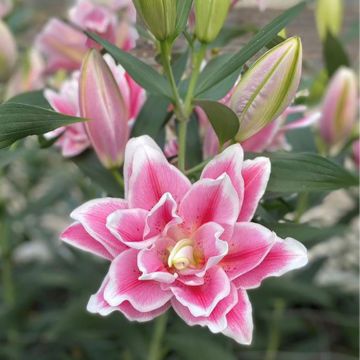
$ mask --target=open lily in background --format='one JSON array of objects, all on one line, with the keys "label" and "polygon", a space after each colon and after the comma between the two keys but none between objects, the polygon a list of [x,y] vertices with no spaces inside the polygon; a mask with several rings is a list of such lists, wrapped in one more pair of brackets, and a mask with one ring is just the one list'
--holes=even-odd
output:
[{"label": "open lily in background", "polygon": [[88,310],[105,316],[114,311],[121,311],[129,320],[146,321],[155,318],[171,306],[187,324],[206,326],[214,333],[222,332],[243,344],[251,344],[253,327],[251,305],[246,291],[260,286],[262,280],[270,276],[279,276],[289,271],[304,266],[307,262],[306,248],[294,239],[281,239],[265,227],[251,222],[258,204],[265,190],[270,174],[270,161],[266,158],[243,161],[243,152],[240,145],[232,145],[208,164],[203,171],[200,180],[193,184],[176,168],[168,163],[160,149],[151,138],[145,136],[129,140],[126,150],[124,169],[125,179],[125,199],[106,198],[91,201],[74,210],[71,216],[76,222],[63,232],[61,240],[111,261],[111,266],[98,293],[92,296],[88,305]]}]

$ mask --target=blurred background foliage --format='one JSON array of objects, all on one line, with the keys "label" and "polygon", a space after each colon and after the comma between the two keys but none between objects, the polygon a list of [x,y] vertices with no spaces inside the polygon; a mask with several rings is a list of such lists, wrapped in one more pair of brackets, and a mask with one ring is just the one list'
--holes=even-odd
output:
[{"label": "blurred background foliage", "polygon": [[[103,318],[89,314],[85,310],[89,295],[96,291],[107,269],[107,263],[59,243],[58,234],[70,222],[68,215],[75,207],[87,200],[105,195],[104,188],[116,196],[116,187],[111,177],[105,176],[98,167],[88,166],[92,161],[87,153],[75,162],[65,161],[54,149],[39,150],[39,146],[33,138],[12,151],[11,160],[4,150],[0,152],[0,228],[1,246],[0,319],[0,359],[48,360],[77,359],[146,359],[150,341],[154,333],[153,324],[130,324],[119,312]],[[284,236],[291,236],[301,241],[309,248],[311,262],[305,269],[278,279],[268,279],[261,288],[249,292],[254,311],[255,331],[253,345],[244,348],[221,335],[214,336],[207,330],[187,327],[173,312],[169,312],[169,323],[164,341],[164,349],[168,359],[247,360],[259,359],[270,360],[357,360],[359,351],[358,294],[359,259],[357,190],[351,189],[328,194],[322,193],[307,195],[307,203],[312,209],[302,214],[297,195],[280,198],[276,193],[268,194],[257,213],[256,221],[265,223]],[[324,49],[324,58],[321,44],[315,35],[316,31],[313,10],[311,6],[289,27],[288,32],[302,36],[305,53],[305,73],[303,87],[312,89],[306,104],[319,102],[326,83],[322,74],[322,64],[329,66],[337,61],[337,55]],[[8,20],[19,40],[20,45],[25,47],[49,16],[57,16],[65,11],[68,1],[22,0]],[[340,44],[354,64],[358,62],[358,6],[356,1],[345,0],[344,28]],[[252,29],[262,25],[281,11],[269,3],[269,9],[262,13],[250,5],[234,10],[229,18],[229,28],[241,24]],[[295,151],[316,151],[311,130],[303,129],[289,134],[288,138]],[[248,33],[244,30],[244,36],[228,43],[226,50],[236,49],[248,39]],[[300,226],[293,217],[278,223],[285,215],[300,212],[306,224]],[[145,44],[136,52],[146,58],[148,49]],[[336,161],[343,163],[346,157],[343,153]],[[194,148],[191,153],[197,156],[198,152]]]}]

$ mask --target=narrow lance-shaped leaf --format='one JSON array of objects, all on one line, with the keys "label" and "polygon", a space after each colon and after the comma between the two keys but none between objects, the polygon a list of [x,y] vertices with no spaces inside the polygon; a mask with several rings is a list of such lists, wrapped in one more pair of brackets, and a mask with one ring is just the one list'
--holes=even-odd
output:
[{"label": "narrow lance-shaped leaf", "polygon": [[199,106],[204,110],[208,117],[208,118],[218,137],[220,144],[221,145],[234,138],[238,131],[239,127],[239,120],[235,113],[231,109],[224,105],[215,101],[203,100],[199,100],[195,102]]},{"label": "narrow lance-shaped leaf", "polygon": [[9,102],[0,105],[0,148],[6,147],[18,140],[31,135],[40,135],[56,129],[73,123],[86,121],[86,119],[64,115],[41,107]]},{"label": "narrow lance-shaped leaf", "polygon": [[120,64],[121,64],[130,75],[138,84],[151,93],[165,95],[166,97],[170,97],[171,91],[170,87],[166,79],[150,66],[146,64],[132,55],[118,48],[94,33],[86,32],[87,35],[92,39],[103,46],[106,51]]},{"label": "narrow lance-shaped leaf", "polygon": [[307,1],[304,1],[289,9],[259,31],[252,39],[249,43],[231,57],[225,64],[219,63],[218,66],[214,67],[212,74],[207,74],[207,76],[201,75],[196,90],[196,96],[198,96],[232,74],[237,71],[254,55],[265,46],[293,19],[303,10]]}]

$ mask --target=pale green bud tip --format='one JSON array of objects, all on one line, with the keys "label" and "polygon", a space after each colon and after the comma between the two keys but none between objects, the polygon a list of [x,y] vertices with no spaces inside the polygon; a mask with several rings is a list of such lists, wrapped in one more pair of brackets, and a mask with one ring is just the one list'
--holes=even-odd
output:
[{"label": "pale green bud tip", "polygon": [[330,33],[335,36],[339,34],[342,26],[343,16],[343,7],[342,0],[317,0],[316,9],[316,22],[319,35],[322,40],[325,40],[328,33]]},{"label": "pale green bud tip", "polygon": [[176,31],[177,5],[177,0],[133,0],[135,6],[138,14],[140,16],[147,27],[157,40],[162,41],[174,38]]},{"label": "pale green bud tip", "polygon": [[290,104],[295,96],[300,81],[302,64],[302,47],[300,38],[296,37],[292,37],[273,48],[266,53],[255,62],[245,74],[237,86],[231,99],[231,107],[238,116],[240,123],[240,128],[236,138],[239,141],[243,141],[255,134],[280,115]]},{"label": "pale green bud tip", "polygon": [[15,64],[17,60],[17,52],[16,43],[14,38],[12,34],[6,24],[0,20],[0,39],[1,43],[0,52],[0,82],[8,79]]},{"label": "pale green bud tip", "polygon": [[196,36],[198,40],[204,43],[209,43],[215,40],[219,34],[226,20],[231,2],[231,0],[195,0],[195,5],[196,25],[195,30]]}]

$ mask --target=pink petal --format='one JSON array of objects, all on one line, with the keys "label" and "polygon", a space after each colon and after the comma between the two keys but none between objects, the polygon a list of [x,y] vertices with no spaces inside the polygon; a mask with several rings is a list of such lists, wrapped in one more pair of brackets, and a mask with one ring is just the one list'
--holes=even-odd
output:
[{"label": "pink petal", "polygon": [[231,226],[235,224],[239,211],[239,205],[238,196],[234,188],[228,175],[225,174],[215,180],[211,179],[202,179],[197,182],[191,187],[190,191],[186,194],[179,207],[179,214],[183,219],[185,225],[189,232],[192,232],[207,222],[215,222],[222,225],[225,229],[226,225]]},{"label": "pink petal", "polygon": [[130,249],[120,254],[111,264],[109,272],[109,282],[104,292],[104,296],[107,302],[113,306],[117,306],[125,301],[129,301],[132,306],[137,310],[143,312],[147,312],[156,310],[163,306],[171,299],[172,295],[171,291],[162,290],[159,282],[148,280],[139,280],[141,273],[137,265],[137,260],[138,250]]},{"label": "pink petal", "polygon": [[208,326],[211,332],[216,333],[222,332],[227,326],[227,321],[226,316],[233,307],[237,304],[238,300],[238,291],[234,285],[231,285],[231,289],[230,294],[219,302],[212,312],[208,317],[203,316],[197,317],[193,316],[187,307],[183,306],[180,302],[173,298],[171,302],[174,309],[177,314],[190,326],[198,325],[203,326]]},{"label": "pink petal", "polygon": [[244,181],[241,175],[241,172],[243,164],[243,158],[244,156],[242,147],[238,144],[234,144],[226,149],[207,164],[202,173],[201,178],[205,178],[216,179],[224,173],[228,175],[234,187],[238,194],[240,207],[242,203],[244,195]]},{"label": "pink petal", "polygon": [[225,272],[219,267],[213,267],[207,271],[204,277],[204,284],[200,286],[187,286],[179,282],[174,283],[176,284],[169,286],[175,296],[176,300],[189,309],[190,313],[195,317],[204,316],[209,316],[220,301],[229,295],[230,291],[230,282]]},{"label": "pink petal", "polygon": [[106,226],[115,237],[127,246],[131,248],[137,249],[141,249],[150,246],[152,242],[146,241],[145,242],[143,238],[146,218],[148,214],[147,210],[139,209],[122,209],[114,212],[108,216]]},{"label": "pink petal", "polygon": [[232,238],[229,242],[229,252],[222,261],[221,265],[231,280],[251,270],[261,263],[261,262],[271,249],[276,239],[276,234],[259,224],[243,222],[245,223],[237,223],[234,228],[234,232]]},{"label": "pink petal", "polygon": [[104,291],[109,282],[109,278],[110,277],[106,276],[100,288],[97,293],[91,296],[87,306],[87,309],[90,313],[99,314],[103,316],[107,316],[114,311],[120,311],[128,320],[133,321],[143,322],[152,320],[158,316],[162,314],[168,310],[170,306],[170,302],[161,307],[160,308],[150,312],[138,312],[127,300],[118,306],[114,307],[110,306],[104,298]]},{"label": "pink petal", "polygon": [[250,345],[252,341],[253,326],[252,313],[252,309],[251,304],[247,295],[246,291],[240,289],[238,292],[238,302],[236,306],[226,315],[228,327],[222,332],[226,335],[232,338],[237,342],[244,345]]},{"label": "pink petal", "polygon": [[148,214],[145,227],[144,236],[146,239],[150,239],[160,234],[167,229],[171,225],[182,223],[182,219],[176,214],[177,204],[170,193],[165,193],[160,199],[158,203],[154,206]]},{"label": "pink petal", "polygon": [[195,251],[199,252],[199,256],[202,256],[204,260],[204,265],[200,272],[196,271],[196,276],[203,277],[207,270],[219,263],[224,257],[228,252],[228,243],[220,239],[221,235],[224,233],[224,229],[216,223],[212,222],[203,225],[196,231],[193,237]]},{"label": "pink petal", "polygon": [[246,289],[259,287],[263,279],[273,276],[278,277],[289,271],[300,268],[306,265],[308,261],[306,248],[299,242],[291,238],[283,240],[278,237],[271,250],[260,264],[252,270],[235,279],[233,282],[239,288],[244,288]]},{"label": "pink petal", "polygon": [[268,181],[269,181],[271,169],[271,164],[269,159],[264,157],[259,157],[253,160],[246,160],[244,163],[242,173],[245,185],[244,198],[238,221],[244,222],[249,221],[253,218],[259,202],[265,192]]},{"label": "pink petal", "polygon": [[124,244],[114,237],[106,227],[107,219],[109,215],[117,210],[127,208],[127,204],[125,200],[112,198],[105,198],[99,199],[92,200],[84,204],[73,211],[70,216],[75,220],[81,223],[90,236],[91,236],[105,247],[114,258],[116,256],[127,248]]},{"label": "pink petal", "polygon": [[160,199],[166,193],[170,193],[178,204],[191,186],[189,179],[182,174],[176,167],[168,163],[167,159],[155,143],[149,145],[144,145],[137,148],[133,154],[128,154],[132,165],[126,164],[127,172],[126,176],[130,175],[129,184],[128,200],[131,207],[136,207],[150,210]]},{"label": "pink petal", "polygon": [[155,280],[159,282],[169,284],[174,282],[177,277],[177,273],[173,274],[169,272],[167,265],[167,260],[169,253],[169,249],[175,245],[175,241],[166,237],[162,237],[157,239],[154,245],[149,249],[145,249],[139,252],[138,257],[138,266],[141,272],[143,272],[140,278],[142,280]]},{"label": "pink petal", "polygon": [[75,247],[80,249],[94,254],[109,260],[113,260],[113,257],[102,244],[89,235],[81,224],[76,222],[71,225],[60,235],[60,239],[65,242]]}]

